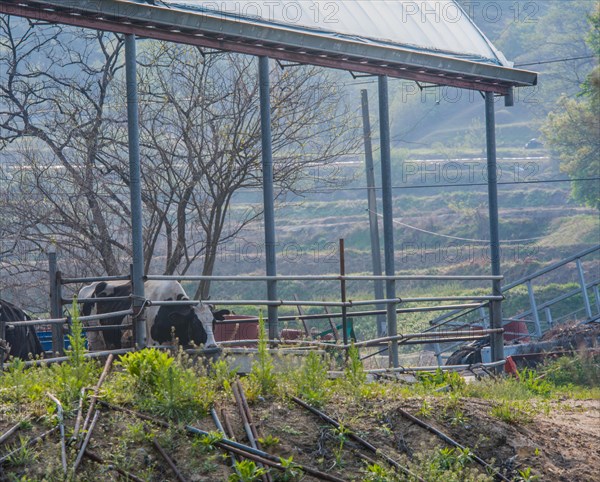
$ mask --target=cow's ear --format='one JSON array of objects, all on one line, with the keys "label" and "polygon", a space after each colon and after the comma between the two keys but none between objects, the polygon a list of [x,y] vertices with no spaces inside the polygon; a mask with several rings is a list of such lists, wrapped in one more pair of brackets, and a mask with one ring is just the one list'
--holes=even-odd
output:
[{"label": "cow's ear", "polygon": [[97,284],[94,290],[94,294],[97,295],[98,295],[104,291],[107,287],[108,286],[107,282],[103,281]]},{"label": "cow's ear", "polygon": [[225,316],[231,314],[230,310],[224,309],[222,310],[220,310],[213,313],[214,319],[218,321],[223,321]]}]

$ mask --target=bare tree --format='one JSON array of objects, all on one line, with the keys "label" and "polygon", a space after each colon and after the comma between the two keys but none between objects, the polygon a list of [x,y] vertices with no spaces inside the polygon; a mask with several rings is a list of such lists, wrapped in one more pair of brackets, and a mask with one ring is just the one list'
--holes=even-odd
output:
[{"label": "bare tree", "polygon": [[[123,76],[123,43],[117,35],[35,23],[0,16],[0,176],[3,218],[0,229],[15,245],[3,243],[3,250],[15,253],[14,246],[38,252],[54,242],[70,257],[69,269],[88,274],[119,274],[131,259],[125,96]],[[250,209],[232,218],[230,206],[237,192],[261,185],[261,155],[257,71],[254,59],[232,54],[205,54],[196,48],[151,41],[142,45],[139,68],[146,271],[157,270],[167,274],[193,272],[212,275],[219,244],[235,236],[244,226],[261,214],[261,209]],[[358,139],[342,95],[335,88],[335,80],[318,68],[304,67],[284,70],[272,69],[273,147],[278,195],[298,188],[307,165],[333,162],[353,148]],[[208,282],[199,287],[198,296],[208,297]]]},{"label": "bare tree", "polygon": [[[261,142],[257,67],[255,59],[246,56],[212,52],[207,54],[194,47],[152,41],[142,50],[140,76],[141,121],[143,150],[144,201],[153,218],[146,225],[146,250],[156,255],[161,242],[165,247],[163,271],[167,274],[187,273],[201,257],[203,275],[212,275],[219,245],[236,236],[243,227],[262,213],[262,209],[249,209],[232,221],[228,215],[233,196],[242,189],[261,187]],[[301,67],[284,71],[273,66],[271,92],[274,165],[274,173],[277,195],[299,189],[298,181],[305,175],[309,165],[331,163],[354,149],[357,140],[356,127],[332,76],[315,67]],[[203,282],[195,295],[205,298],[209,295],[210,282]]]},{"label": "bare tree", "polygon": [[[40,25],[7,16],[0,18],[0,145],[3,154],[2,177],[10,194],[3,207],[14,219],[15,239],[23,239],[40,245],[56,242],[74,260],[79,260],[93,272],[115,274],[121,271],[123,256],[128,254],[128,242],[117,230],[127,226],[128,219],[122,183],[100,169],[98,163],[102,151],[113,141],[106,136],[110,115],[108,103],[110,86],[121,66],[119,59],[123,43],[114,36],[105,33],[71,29],[66,30],[58,26]],[[89,261],[93,259],[99,262],[97,269]]]}]

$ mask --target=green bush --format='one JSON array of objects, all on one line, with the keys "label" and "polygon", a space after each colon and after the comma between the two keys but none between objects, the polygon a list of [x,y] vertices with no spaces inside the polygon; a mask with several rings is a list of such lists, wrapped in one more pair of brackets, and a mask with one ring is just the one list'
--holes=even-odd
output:
[{"label": "green bush", "polygon": [[174,419],[189,420],[207,413],[212,405],[216,396],[215,381],[185,365],[185,360],[181,357],[175,359],[165,352],[151,348],[125,354],[120,357],[119,363],[124,369],[128,377],[133,380],[134,388],[133,402],[140,408],[159,415]]}]

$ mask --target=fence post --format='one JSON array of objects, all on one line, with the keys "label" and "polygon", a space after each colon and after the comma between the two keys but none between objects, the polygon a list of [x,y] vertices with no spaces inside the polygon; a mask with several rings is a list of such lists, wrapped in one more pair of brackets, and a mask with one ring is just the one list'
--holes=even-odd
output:
[{"label": "fence post", "polygon": [[[61,274],[57,267],[57,256],[56,251],[52,249],[48,254],[49,266],[50,296],[50,310],[51,318],[63,318],[62,301],[62,291]],[[64,324],[53,323],[52,326],[52,350],[53,354],[57,353],[62,356],[64,353]]]},{"label": "fence post", "polygon": [[530,306],[532,313],[536,333],[536,337],[541,338],[542,334],[541,326],[540,321],[537,305],[534,294],[534,292],[531,280],[528,280],[526,284],[527,286],[529,298]]},{"label": "fence post", "polygon": [[600,292],[598,284],[595,284],[593,287],[594,294],[595,296],[596,306],[598,314],[600,314]]},{"label": "fence post", "polygon": [[585,280],[583,267],[581,262],[581,258],[576,258],[576,262],[579,275],[579,280],[581,288],[583,300],[587,316],[590,320],[593,316],[590,303],[587,291],[587,288]]},{"label": "fence post", "polygon": [[[345,273],[345,258],[344,239],[339,239],[339,252],[340,274],[340,285],[341,299],[342,303],[346,303],[346,280],[344,279]],[[344,345],[348,345],[347,308],[344,304],[341,308],[342,318],[343,341]]]},{"label": "fence post", "polygon": [[552,327],[553,323],[552,315],[551,313],[551,309],[548,307],[547,306],[544,310],[545,312],[546,320],[548,324],[549,327]]},{"label": "fence post", "polygon": [[[490,244],[492,275],[501,275],[501,262],[500,247],[498,209],[497,180],[496,140],[495,131],[495,117],[494,96],[493,92],[485,92],[486,145],[488,188],[489,219],[490,229]],[[491,355],[493,363],[504,359],[504,339],[502,333],[495,333],[490,336]],[[503,328],[501,301],[493,300],[490,304],[490,327],[496,329]],[[494,296],[502,296],[500,280],[493,280],[492,289]],[[499,373],[501,368],[496,368]]]}]

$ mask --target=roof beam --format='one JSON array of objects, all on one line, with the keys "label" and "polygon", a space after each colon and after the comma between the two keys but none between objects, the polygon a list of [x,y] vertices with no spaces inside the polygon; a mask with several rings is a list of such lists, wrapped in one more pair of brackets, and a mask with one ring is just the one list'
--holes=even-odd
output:
[{"label": "roof beam", "polygon": [[53,0],[1,0],[0,12],[39,20],[162,40],[258,56],[268,56],[275,59],[376,75],[380,75],[507,95],[511,87],[537,84],[537,73],[439,55],[417,52],[399,47],[385,47],[348,40],[333,39],[306,32],[299,32],[277,26],[273,27],[234,20],[214,14],[193,13],[142,4],[112,0],[95,1]]}]

